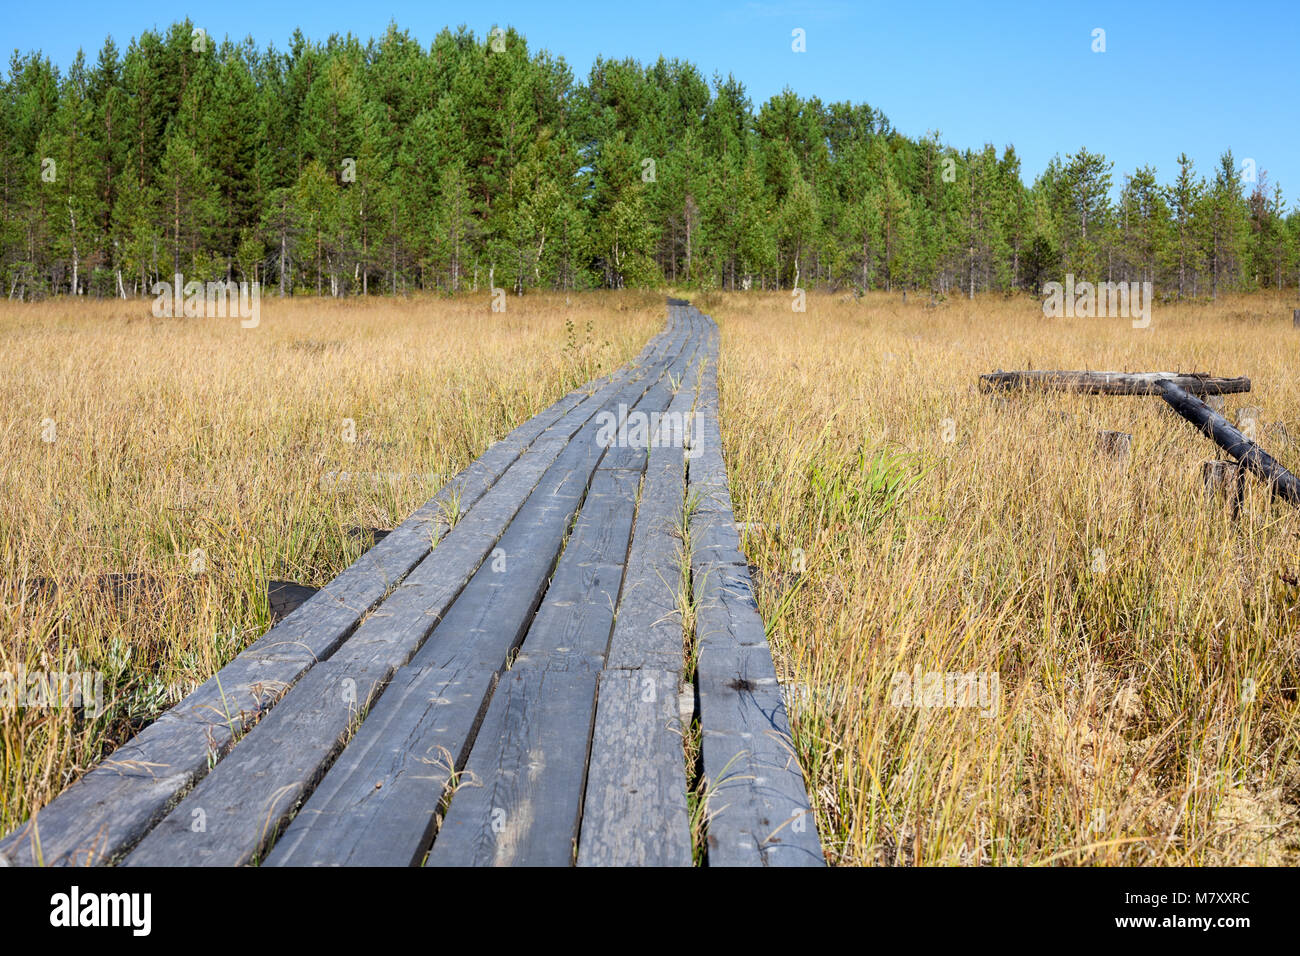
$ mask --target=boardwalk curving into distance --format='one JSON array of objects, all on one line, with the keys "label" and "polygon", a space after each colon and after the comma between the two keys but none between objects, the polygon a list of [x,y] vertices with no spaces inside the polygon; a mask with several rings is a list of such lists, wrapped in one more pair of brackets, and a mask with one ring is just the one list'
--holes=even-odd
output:
[{"label": "boardwalk curving into distance", "polygon": [[381,542],[197,689],[0,842],[0,857],[12,865],[692,865],[820,865],[824,862],[801,770],[792,752],[785,707],[734,523],[718,426],[716,325],[686,302],[670,299],[668,325],[628,366],[567,395],[496,443]]}]

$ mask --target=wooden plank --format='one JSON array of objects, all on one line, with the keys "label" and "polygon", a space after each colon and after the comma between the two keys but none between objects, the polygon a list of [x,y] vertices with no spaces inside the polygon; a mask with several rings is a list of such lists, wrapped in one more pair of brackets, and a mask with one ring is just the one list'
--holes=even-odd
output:
[{"label": "wooden plank", "polygon": [[748,570],[742,566],[717,565],[701,580],[696,614],[697,666],[702,759],[706,784],[707,841],[709,866],[780,865],[820,865],[824,862],[803,777],[794,754],[786,712],[761,619],[750,588]]},{"label": "wooden plank", "polygon": [[653,448],[642,491],[606,666],[613,668],[655,667],[680,671],[683,667],[683,648],[680,606],[682,542],[679,533],[684,495],[685,464],[682,449]]},{"label": "wooden plank", "polygon": [[697,406],[702,418],[701,438],[689,463],[688,492],[694,506],[690,523],[692,584],[695,606],[696,682],[699,701],[700,745],[706,796],[706,851],[709,866],[824,865],[824,860],[803,776],[793,751],[785,705],[735,526],[723,459],[717,396],[717,341],[711,341]]},{"label": "wooden plank", "polygon": [[632,525],[638,476],[632,473],[598,471],[571,537],[524,642],[516,666],[531,660],[541,662],[553,659],[577,660],[598,671],[603,665],[619,595]]},{"label": "wooden plank", "polygon": [[1293,474],[1231,424],[1220,414],[1173,382],[1163,382],[1161,386],[1163,398],[1180,415],[1195,426],[1235,460],[1266,484],[1272,494],[1300,508],[1300,483]]},{"label": "wooden plank", "polygon": [[438,802],[465,759],[471,737],[464,729],[476,727],[495,675],[483,669],[401,668],[362,726],[266,858],[266,866],[325,865],[418,865],[432,836]]},{"label": "wooden plank", "polygon": [[[679,531],[686,495],[686,461],[680,433],[675,444],[650,449],[605,671],[601,674],[579,848],[579,865],[691,865],[691,841],[686,809],[685,761],[679,701],[681,675],[685,665],[679,596],[683,559]],[[695,402],[697,377],[686,374],[700,353],[706,323],[693,310],[686,315],[697,344],[677,367],[678,389],[669,408],[670,415],[688,416]]]},{"label": "wooden plank", "polygon": [[[685,764],[678,701],[679,672],[649,668],[638,670],[604,670],[599,677],[597,716],[593,732],[577,859],[579,866],[691,866],[692,848],[686,800]],[[656,759],[662,755],[672,755],[675,759]]]},{"label": "wooden plank", "polygon": [[1110,371],[1031,370],[1027,371],[1002,371],[980,376],[980,390],[986,392],[997,389],[1032,388],[1094,394],[1125,395],[1159,395],[1161,382],[1172,382],[1189,392],[1210,395],[1248,392],[1252,385],[1247,377],[1222,378],[1199,372],[1188,373],[1166,372],[1129,373]]},{"label": "wooden plank", "polygon": [[122,866],[204,865],[231,866],[252,863],[271,841],[316,778],[347,740],[351,726],[371,703],[390,674],[391,668],[367,668],[325,661],[310,670],[282,703],[274,709],[126,856]]},{"label": "wooden plank", "polygon": [[515,667],[502,675],[475,746],[428,859],[429,866],[569,866],[574,861],[589,740],[594,712],[598,673],[580,666],[570,670],[560,660]]},{"label": "wooden plank", "polygon": [[[608,658],[609,668],[653,667],[680,671],[684,666],[680,600],[684,541],[680,532],[686,496],[686,458],[681,443],[650,448],[646,473],[637,509],[636,522]],[[689,416],[695,393],[693,384],[683,381],[668,410],[670,415]]]}]

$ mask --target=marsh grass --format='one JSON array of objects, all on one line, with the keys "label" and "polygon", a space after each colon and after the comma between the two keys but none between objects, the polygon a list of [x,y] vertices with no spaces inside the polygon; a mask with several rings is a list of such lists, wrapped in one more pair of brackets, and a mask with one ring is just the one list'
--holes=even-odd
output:
[{"label": "marsh grass", "polygon": [[663,324],[663,297],[650,294],[509,296],[506,314],[493,314],[486,296],[389,300],[266,299],[259,328],[242,330],[237,319],[153,319],[148,301],[69,301],[0,305],[0,554],[0,672],[102,670],[106,712],[94,719],[68,708],[6,707],[0,717],[0,832],[8,830],[265,631],[271,621],[265,586],[274,578],[320,587],[359,556],[368,538],[354,529],[392,528],[431,497],[444,482],[509,430],[574,388],[625,363]]},{"label": "marsh grass", "polygon": [[[1298,862],[1300,621],[1300,512],[1270,500],[1252,477],[1240,518],[1200,491],[1200,462],[1217,456],[1214,446],[1155,399],[1020,393],[993,397],[977,392],[977,375],[997,369],[1043,368],[1204,371],[1252,378],[1252,393],[1227,397],[1227,415],[1242,405],[1262,406],[1259,442],[1284,463],[1300,467],[1299,332],[1291,327],[1291,302],[1262,297],[1155,307],[1151,329],[1135,330],[1126,319],[1043,319],[1039,302],[1029,297],[903,303],[898,295],[809,295],[806,314],[792,313],[789,295],[713,294],[700,305],[722,325],[721,422],[737,521],[753,523],[744,537],[781,676],[790,692],[794,744],[811,781],[819,828],[831,861],[843,864],[1222,864]],[[1000,692],[993,716],[969,706],[908,706],[896,696],[898,676],[919,673],[996,675]],[[1133,434],[1127,468],[1098,451],[1101,429]]]},{"label": "marsh grass", "polygon": [[[1227,398],[1228,410],[1260,405],[1259,441],[1286,465],[1300,466],[1300,335],[1290,325],[1291,303],[1264,297],[1156,307],[1150,330],[1112,319],[1044,319],[1035,299],[944,300],[810,295],[806,314],[792,314],[788,295],[710,293],[695,302],[722,325],[721,414],[728,472],[766,626],[789,697],[795,748],[810,780],[819,830],[831,861],[842,864],[1227,864],[1299,861],[1300,513],[1271,501],[1252,478],[1239,516],[1200,489],[1200,466],[1216,449],[1155,399],[978,393],[977,375],[999,368],[1171,369],[1251,376],[1254,392]],[[321,586],[361,554],[364,528],[392,528],[491,442],[568,390],[625,362],[664,321],[660,295],[510,296],[506,315],[491,315],[486,300],[266,301],[258,330],[234,322],[151,319],[147,303],[59,301],[0,309],[0,595],[0,669],[102,670],[107,710],[96,720],[67,709],[7,709],[0,724],[0,830],[10,828],[266,630],[269,579]],[[908,705],[896,694],[900,674],[996,674],[996,708]],[[696,726],[686,733],[697,863],[709,799],[698,777]],[[1133,435],[1127,466],[1098,451],[1098,430]]]}]

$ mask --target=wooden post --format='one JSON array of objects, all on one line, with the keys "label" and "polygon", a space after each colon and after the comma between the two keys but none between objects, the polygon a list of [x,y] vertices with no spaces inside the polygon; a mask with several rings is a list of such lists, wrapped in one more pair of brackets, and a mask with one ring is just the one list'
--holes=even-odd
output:
[{"label": "wooden post", "polygon": [[1225,398],[1221,395],[1207,394],[1204,400],[1207,405],[1215,411],[1221,414],[1225,407]]},{"label": "wooden post", "polygon": [[1230,517],[1237,519],[1244,496],[1244,469],[1237,463],[1221,459],[1207,460],[1202,463],[1202,483],[1206,498],[1210,499],[1220,494],[1226,498],[1228,504]]},{"label": "wooden post", "polygon": [[1115,459],[1118,463],[1127,464],[1130,456],[1131,446],[1131,434],[1114,431],[1099,431],[1097,435],[1099,448],[1101,452]]},{"label": "wooden post", "polygon": [[1237,426],[1247,438],[1253,441],[1257,439],[1259,431],[1259,421],[1261,410],[1260,406],[1248,405],[1238,409],[1235,417]]},{"label": "wooden post", "polygon": [[1172,382],[1165,381],[1160,383],[1164,400],[1182,416],[1210,438],[1233,458],[1267,484],[1271,492],[1300,508],[1300,483],[1294,475],[1207,405]]},{"label": "wooden post", "polygon": [[1300,328],[1300,309],[1295,309],[1293,312],[1293,326],[1299,328]]}]

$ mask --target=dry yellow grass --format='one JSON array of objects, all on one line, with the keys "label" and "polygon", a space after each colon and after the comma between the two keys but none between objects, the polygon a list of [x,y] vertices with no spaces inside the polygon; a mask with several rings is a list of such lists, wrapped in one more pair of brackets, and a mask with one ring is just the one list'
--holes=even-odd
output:
[{"label": "dry yellow grass", "polygon": [[[745,538],[782,678],[794,687],[792,721],[829,857],[840,864],[1229,864],[1298,862],[1300,778],[1297,636],[1300,512],[1267,500],[1254,478],[1239,521],[1200,496],[1199,465],[1217,450],[1157,399],[1017,394],[1000,401],[976,392],[977,376],[998,368],[1182,369],[1251,377],[1253,393],[1228,397],[1228,407],[1261,406],[1259,441],[1285,463],[1300,466],[1300,389],[1290,302],[1261,297],[1186,306],[1156,305],[1150,329],[1134,330],[1127,319],[1045,319],[1033,298],[926,301],[892,295],[810,296],[806,314],[794,314],[787,295],[713,295],[696,302],[723,327],[722,428],[738,520],[765,525]],[[1000,688],[995,715],[978,706],[907,706],[896,674],[974,674]],[[1097,452],[1099,429],[1132,433],[1132,461],[1126,469]]]},{"label": "dry yellow grass", "polygon": [[247,645],[269,625],[266,582],[275,578],[319,587],[352,562],[364,547],[349,530],[394,527],[497,438],[577,385],[624,364],[663,323],[663,299],[657,295],[626,293],[610,296],[509,296],[506,314],[492,314],[486,294],[456,299],[264,301],[259,328],[241,329],[238,319],[154,319],[148,302],[70,302],[0,306],[0,566],[0,671],[104,671],[106,713],[88,722],[66,708],[6,708],[0,727],[0,832],[9,830],[98,758]]},{"label": "dry yellow grass", "polygon": [[[1119,319],[1044,319],[1034,299],[918,300],[811,295],[806,314],[792,314],[788,295],[713,295],[696,299],[723,326],[722,423],[738,520],[764,524],[745,537],[782,677],[792,689],[792,722],[830,860],[841,864],[1077,863],[1182,864],[1297,863],[1298,745],[1300,513],[1265,499],[1254,479],[1239,520],[1199,493],[1199,464],[1216,450],[1154,398],[978,394],[976,376],[996,368],[1190,369],[1251,376],[1256,390],[1227,404],[1260,406],[1260,441],[1285,463],[1300,466],[1300,392],[1289,303],[1263,297],[1157,309],[1147,331]],[[9,829],[95,759],[265,630],[267,579],[322,585],[361,552],[348,529],[394,526],[496,438],[576,384],[621,365],[664,321],[659,295],[510,297],[506,316],[489,314],[486,300],[266,301],[259,330],[240,330],[237,320],[152,320],[146,303],[54,303],[0,309],[0,578],[0,668],[103,669],[108,713],[88,723],[67,710],[28,708],[0,724],[0,829]],[[898,674],[973,674],[1000,693],[973,706],[908,706],[898,695]],[[1098,429],[1134,435],[1127,469],[1097,452]],[[192,573],[193,551],[202,549],[206,569]]]}]

